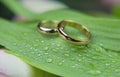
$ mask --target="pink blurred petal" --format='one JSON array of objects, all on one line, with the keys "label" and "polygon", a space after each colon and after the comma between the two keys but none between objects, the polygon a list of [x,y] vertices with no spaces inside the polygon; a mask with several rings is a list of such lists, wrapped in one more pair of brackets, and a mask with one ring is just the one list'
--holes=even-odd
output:
[{"label": "pink blurred petal", "polygon": [[0,73],[0,77],[9,77],[7,75],[1,72]]},{"label": "pink blurred petal", "polygon": [[120,4],[120,0],[102,0],[103,3],[110,6],[119,5]]}]

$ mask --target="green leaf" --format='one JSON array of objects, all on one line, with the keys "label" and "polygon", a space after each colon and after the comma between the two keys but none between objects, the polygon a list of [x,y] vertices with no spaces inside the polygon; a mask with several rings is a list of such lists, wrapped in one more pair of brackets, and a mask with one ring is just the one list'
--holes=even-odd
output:
[{"label": "green leaf", "polygon": [[66,20],[73,20],[80,23],[84,25],[89,28],[93,36],[92,40],[95,40],[91,42],[99,45],[104,45],[103,47],[107,49],[115,50],[116,51],[120,51],[120,48],[116,46],[120,46],[120,43],[118,43],[120,38],[119,33],[120,35],[120,28],[119,24],[120,20],[113,18],[112,19],[108,18],[96,18],[89,16],[86,15],[79,12],[75,12],[74,10],[70,10],[64,9],[65,10],[61,9],[63,10],[58,10],[47,12],[36,17],[32,17],[35,19],[44,20],[59,20],[57,21]]},{"label": "green leaf", "polygon": [[[115,19],[111,19],[103,18],[105,19],[100,18],[96,18],[85,15],[78,12],[75,12],[67,10],[58,10],[56,11],[48,12],[41,15],[37,17],[32,17],[41,20],[56,20],[71,19],[84,25],[89,28],[92,34],[92,40],[89,46],[78,46],[68,43],[60,38],[58,35],[54,36],[45,35],[40,33],[37,30],[37,25],[39,21],[33,22],[19,23],[14,24],[1,19],[0,22],[0,44],[11,50],[9,53],[11,53],[17,56],[18,56],[28,63],[38,68],[54,74],[66,77],[110,77],[108,76],[115,77],[119,77],[120,75],[120,52],[119,54],[120,49],[120,45],[119,41],[120,37],[118,34],[120,34],[119,28],[120,30],[120,28],[119,24],[120,20]],[[73,33],[75,35],[79,33]]]},{"label": "green leaf", "polygon": [[113,15],[117,17],[118,18],[120,18],[120,5],[117,5],[113,7],[112,11]]}]

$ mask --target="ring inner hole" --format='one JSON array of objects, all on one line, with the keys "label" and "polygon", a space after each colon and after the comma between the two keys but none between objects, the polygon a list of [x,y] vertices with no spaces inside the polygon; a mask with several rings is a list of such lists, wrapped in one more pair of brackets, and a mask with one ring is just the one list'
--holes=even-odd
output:
[{"label": "ring inner hole", "polygon": [[66,23],[65,25],[64,32],[69,36],[75,39],[80,40],[88,40],[88,38],[85,33],[82,29],[83,28],[78,27],[81,26],[75,23]]},{"label": "ring inner hole", "polygon": [[47,22],[42,23],[43,27],[50,29],[55,29],[56,28],[58,23],[56,22],[51,21],[47,21]]}]

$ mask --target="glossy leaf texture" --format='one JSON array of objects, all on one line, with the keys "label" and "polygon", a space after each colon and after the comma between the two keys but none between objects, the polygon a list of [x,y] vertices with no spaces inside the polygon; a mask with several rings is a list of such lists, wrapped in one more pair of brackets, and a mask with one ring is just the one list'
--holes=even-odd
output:
[{"label": "glossy leaf texture", "polygon": [[[0,19],[0,44],[10,50],[12,50],[8,52],[11,53],[21,58],[28,63],[38,68],[57,75],[67,77],[104,77],[113,76],[118,77],[120,76],[119,71],[120,73],[120,52],[119,54],[120,48],[119,49],[120,43],[119,44],[120,35],[119,37],[120,31],[119,32],[120,27],[119,24],[120,20],[115,19],[111,19],[103,18],[105,19],[100,18],[96,18],[85,15],[78,12],[67,10],[55,10],[57,11],[53,11],[45,13],[33,18],[37,20],[48,20],[56,20],[60,21],[65,19],[70,20],[70,19],[80,23],[84,25],[89,28],[92,34],[92,39],[91,43],[87,46],[78,46],[68,43],[62,39],[57,35],[54,36],[50,35],[41,34],[37,29],[37,25],[39,21],[31,22],[20,22],[13,23]],[[79,34],[73,32],[74,35]],[[69,31],[71,31],[72,32],[70,28]]]},{"label": "glossy leaf texture", "polygon": [[104,45],[103,47],[107,49],[115,50],[116,51],[120,51],[120,48],[117,46],[120,46],[120,44],[118,43],[120,39],[120,35],[119,37],[120,31],[119,32],[120,28],[119,23],[120,20],[119,19],[101,18],[94,18],[83,14],[78,12],[74,12],[74,10],[70,10],[72,11],[66,9],[65,10],[61,10],[50,12],[49,12],[42,14],[41,15],[34,18],[35,19],[39,18],[43,20],[59,20],[57,21],[66,20],[73,20],[80,23],[80,24],[84,25],[89,28],[93,36],[92,39],[93,40],[95,41],[91,42],[99,45]]}]

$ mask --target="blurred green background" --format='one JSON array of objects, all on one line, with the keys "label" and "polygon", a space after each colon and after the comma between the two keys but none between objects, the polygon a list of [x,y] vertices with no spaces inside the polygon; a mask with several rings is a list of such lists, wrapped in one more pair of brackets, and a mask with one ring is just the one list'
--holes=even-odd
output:
[{"label": "blurred green background", "polygon": [[[78,10],[85,13],[93,15],[97,16],[95,15],[113,15],[113,10],[114,12],[115,10],[114,14],[115,13],[119,16],[116,12],[116,5],[117,6],[119,6],[120,4],[120,0],[45,0],[46,2],[51,1],[56,1],[64,3],[65,5],[72,9]],[[7,6],[5,5],[0,1],[0,17],[7,19],[12,19],[15,14],[10,10],[9,10]],[[17,1],[22,2],[26,1],[26,0],[19,0]],[[37,0],[40,2],[40,1],[44,1],[42,0]],[[118,8],[117,8],[118,11],[120,9]],[[27,1],[31,1],[32,0],[28,0]],[[34,0],[36,1],[38,1],[36,0]]]}]

